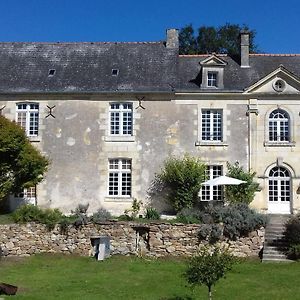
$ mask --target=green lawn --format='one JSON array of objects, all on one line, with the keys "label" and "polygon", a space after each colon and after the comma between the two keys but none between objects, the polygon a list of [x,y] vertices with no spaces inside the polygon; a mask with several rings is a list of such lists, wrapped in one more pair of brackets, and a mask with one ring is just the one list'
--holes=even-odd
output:
[{"label": "green lawn", "polygon": [[9,224],[14,222],[12,216],[12,214],[1,214],[0,212],[0,224]]},{"label": "green lawn", "polygon": [[[5,299],[76,299],[80,300],[87,299],[103,299],[108,300],[129,299],[178,300],[207,299],[206,287],[202,287],[193,293],[191,289],[187,287],[182,275],[185,265],[183,260],[150,260],[131,257],[119,257],[115,256],[102,262],[98,262],[90,258],[84,257],[49,255],[39,255],[24,259],[1,259],[0,264],[0,282],[5,282],[19,286],[19,290],[16,296],[12,297],[6,296],[0,296]],[[242,300],[258,299],[275,300],[300,299],[300,287],[299,283],[300,273],[300,263],[282,264],[275,264],[271,263],[263,264],[257,261],[247,261],[234,266],[232,271],[213,288],[214,299],[231,300],[237,299]]]}]

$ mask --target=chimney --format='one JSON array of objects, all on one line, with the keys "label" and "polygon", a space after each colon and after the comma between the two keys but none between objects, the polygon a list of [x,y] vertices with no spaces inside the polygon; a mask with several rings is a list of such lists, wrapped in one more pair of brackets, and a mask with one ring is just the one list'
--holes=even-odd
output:
[{"label": "chimney", "polygon": [[247,31],[241,31],[240,34],[240,39],[241,43],[240,45],[241,49],[240,50],[241,66],[242,68],[246,68],[250,67],[249,64],[249,32]]},{"label": "chimney", "polygon": [[178,30],[176,29],[167,29],[167,36],[166,47],[169,48],[174,48],[178,49],[179,47],[179,37]]}]

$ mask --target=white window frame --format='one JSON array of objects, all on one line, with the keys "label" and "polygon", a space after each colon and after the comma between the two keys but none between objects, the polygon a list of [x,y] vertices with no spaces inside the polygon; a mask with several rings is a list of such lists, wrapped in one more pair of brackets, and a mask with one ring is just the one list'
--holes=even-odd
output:
[{"label": "white window frame", "polygon": [[214,71],[208,71],[207,74],[207,86],[210,87],[218,87],[218,72]]},{"label": "white window frame", "polygon": [[[223,186],[207,186],[203,185],[201,188],[201,201],[205,202],[208,201],[223,201],[224,199],[224,190]],[[223,175],[223,166],[221,165],[208,165],[205,170],[206,180],[210,180]]]},{"label": "white window frame", "polygon": [[222,142],[223,140],[223,110],[221,109],[202,109],[201,112],[201,125],[202,123],[201,132],[201,140],[205,142],[209,141],[212,142]]},{"label": "white window frame", "polygon": [[268,122],[268,126],[269,142],[287,143],[291,141],[290,119],[290,117],[288,113],[284,110],[280,109],[274,109],[269,115]]},{"label": "white window frame", "polygon": [[29,204],[36,205],[37,191],[36,186],[30,186],[32,187],[24,188],[21,193],[16,193],[13,198],[24,199],[25,203]]},{"label": "white window frame", "polygon": [[112,102],[109,106],[109,135],[114,136],[132,136],[133,134],[133,104],[130,102]]},{"label": "white window frame", "polygon": [[286,168],[277,166],[273,168],[272,168],[269,173],[269,201],[277,203],[282,202],[290,202],[291,198],[291,180],[289,172]]},{"label": "white window frame", "polygon": [[16,122],[24,129],[27,136],[30,137],[38,136],[39,130],[39,103],[32,102],[30,103],[17,103],[16,106]]},{"label": "white window frame", "polygon": [[127,158],[113,158],[108,160],[108,197],[125,198],[130,198],[132,193],[132,160]]}]

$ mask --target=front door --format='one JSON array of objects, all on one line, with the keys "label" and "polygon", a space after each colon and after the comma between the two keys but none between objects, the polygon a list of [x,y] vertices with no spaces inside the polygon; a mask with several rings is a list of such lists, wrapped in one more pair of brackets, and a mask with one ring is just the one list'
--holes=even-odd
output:
[{"label": "front door", "polygon": [[282,167],[278,167],[276,166],[270,170],[269,177],[269,193],[268,208],[268,212],[272,214],[290,214],[291,208],[291,182],[290,175],[288,170]]}]

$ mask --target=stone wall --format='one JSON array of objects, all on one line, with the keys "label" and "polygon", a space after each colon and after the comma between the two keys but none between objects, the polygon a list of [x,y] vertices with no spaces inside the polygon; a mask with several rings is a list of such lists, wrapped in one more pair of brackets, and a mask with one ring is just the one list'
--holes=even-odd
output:
[{"label": "stone wall", "polygon": [[[201,225],[195,224],[176,224],[158,223],[144,224],[121,222],[112,222],[100,224],[89,224],[77,229],[71,225],[65,233],[62,233],[58,225],[53,230],[49,231],[45,225],[32,223],[22,225],[16,224],[0,225],[0,246],[3,256],[28,256],[33,254],[45,252],[52,253],[76,253],[82,255],[92,255],[91,237],[105,235],[110,237],[110,242],[111,254],[120,254],[124,255],[131,254],[158,257],[170,255],[174,256],[187,255],[192,255],[203,242],[199,243],[197,233]],[[257,256],[263,245],[264,237],[264,229],[263,228],[253,232],[247,237],[234,241],[229,241],[224,239],[221,243],[227,245],[235,256]]]}]

